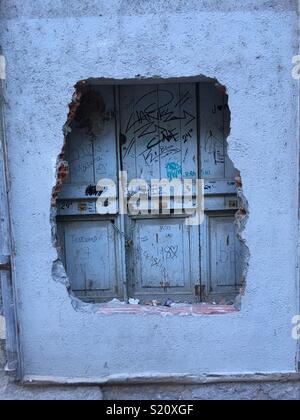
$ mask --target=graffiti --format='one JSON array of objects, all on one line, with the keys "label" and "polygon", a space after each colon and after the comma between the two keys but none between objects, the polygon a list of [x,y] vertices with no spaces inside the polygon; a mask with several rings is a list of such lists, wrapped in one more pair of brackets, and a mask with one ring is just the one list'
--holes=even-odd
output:
[{"label": "graffiti", "polygon": [[169,146],[160,146],[160,159],[165,158],[171,155],[173,156],[181,152],[181,149],[175,146],[171,145]]},{"label": "graffiti", "polygon": [[184,175],[186,177],[193,177],[197,176],[196,172],[194,171],[186,171]]},{"label": "graffiti", "polygon": [[68,159],[70,166],[70,171],[78,174],[85,173],[94,169],[94,167],[97,172],[101,172],[105,173],[107,167],[102,163],[103,159],[103,151],[99,146],[93,145],[94,143],[92,141],[77,148],[73,148]]},{"label": "graffiti", "polygon": [[225,105],[221,104],[223,105],[214,105],[212,109],[212,113],[215,114],[219,111],[219,112],[223,112],[223,110],[225,111],[229,111],[229,107],[226,103]]},{"label": "graffiti", "polygon": [[80,236],[72,235],[72,242],[77,243],[94,243],[101,240],[103,238],[100,236],[95,236],[97,235],[91,236]]},{"label": "graffiti", "polygon": [[167,146],[160,146],[159,151],[159,152],[154,149],[148,150],[147,151],[142,153],[141,155],[142,155],[144,159],[146,164],[149,165],[153,163],[158,161],[159,159],[163,159],[168,157],[170,156],[174,156],[181,152],[181,149],[175,146],[171,145]]},{"label": "graffiti", "polygon": [[189,151],[188,147],[185,152],[184,158],[183,159],[183,163],[186,163],[186,160],[188,156]]},{"label": "graffiti", "polygon": [[[143,254],[144,258],[151,264],[151,267],[156,267],[160,270],[163,277],[167,277],[167,270],[162,261],[158,258],[151,255],[148,251],[144,251]],[[137,249],[138,252],[140,252],[140,249]]]},{"label": "graffiti", "polygon": [[205,138],[205,151],[209,154],[214,156],[214,160],[216,165],[219,164],[224,164],[225,160],[225,157],[223,149],[224,147],[224,143],[223,138],[219,138],[215,135],[211,129],[209,129],[207,134]]},{"label": "graffiti", "polygon": [[84,144],[78,147],[73,147],[70,153],[70,156],[68,160],[70,164],[72,164],[82,160],[83,159],[93,159],[93,149],[92,142],[85,142]]},{"label": "graffiti", "polygon": [[211,190],[216,189],[216,185],[213,183],[209,183],[211,184],[205,184],[204,189],[204,190],[209,191],[213,191]]},{"label": "graffiti", "polygon": [[60,202],[59,207],[58,205],[59,214],[63,215],[64,214],[78,214],[78,212],[83,213],[95,214],[95,201],[76,201],[74,202],[70,200],[66,200],[68,201],[64,201]]},{"label": "graffiti", "polygon": [[205,177],[206,176],[210,176],[211,175],[211,171],[206,169],[202,169],[201,172],[201,176]]},{"label": "graffiti", "polygon": [[59,206],[60,210],[64,210],[69,209],[73,206],[73,202],[71,201],[64,201],[66,202],[61,202],[61,204]]},{"label": "graffiti", "polygon": [[175,179],[181,176],[182,176],[182,169],[181,165],[178,164],[173,162],[171,162],[166,165],[167,175],[168,179],[170,180]]},{"label": "graffiti", "polygon": [[179,100],[175,105],[175,107],[181,106],[182,107],[187,102],[192,99],[192,96],[191,96],[189,91],[186,92],[181,96]]},{"label": "graffiti", "polygon": [[[164,143],[179,142],[183,140],[186,142],[192,137],[192,129],[188,126],[197,118],[184,108],[185,103],[192,98],[188,91],[177,100],[171,91],[164,89],[154,89],[141,97],[135,104],[136,111],[131,114],[127,123],[124,138],[128,138],[128,133],[132,137],[124,149],[124,157],[128,156],[131,152],[137,141],[146,140],[147,144],[145,150],[140,154],[143,155],[151,150]],[[180,134],[181,131],[187,130]]]},{"label": "graffiti", "polygon": [[[235,251],[232,250],[228,251],[222,248],[219,249],[218,262],[221,264],[228,264],[226,263],[234,264],[241,259],[241,255],[239,252]],[[223,242],[220,246],[221,247],[223,246]]]},{"label": "graffiti", "polygon": [[103,190],[98,191],[96,185],[90,185],[86,188],[85,193],[86,196],[91,196],[100,197],[102,195],[103,191]]},{"label": "graffiti", "polygon": [[161,227],[160,225],[160,232],[167,231],[171,231],[171,226],[166,225],[162,225]]},{"label": "graffiti", "polygon": [[190,139],[192,139],[192,135],[194,131],[192,128],[188,131],[188,132],[182,135],[182,139],[184,142],[185,143]]},{"label": "graffiti", "polygon": [[178,259],[178,253],[179,247],[177,246],[168,246],[163,248],[162,247],[162,251],[163,259],[170,260],[175,260],[177,257]]}]

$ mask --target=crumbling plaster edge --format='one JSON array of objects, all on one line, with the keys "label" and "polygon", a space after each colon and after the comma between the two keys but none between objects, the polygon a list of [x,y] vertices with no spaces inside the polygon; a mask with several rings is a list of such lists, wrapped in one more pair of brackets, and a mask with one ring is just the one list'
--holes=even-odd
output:
[{"label": "crumbling plaster edge", "polygon": [[[197,82],[202,78],[215,82],[224,87],[227,95],[230,112],[230,127],[228,137],[226,138],[227,150],[228,155],[237,169],[237,166],[231,157],[230,150],[231,147],[230,140],[232,136],[232,109],[230,103],[230,83],[224,83],[219,81],[223,78],[216,76],[206,77],[204,72],[197,72],[197,74],[185,76],[155,75],[136,75],[133,77],[114,78],[108,77],[99,77],[93,76],[79,79],[73,85],[73,90],[70,86],[71,97],[72,99],[67,106],[68,112],[66,121],[62,128],[62,136],[63,142],[60,150],[56,158],[56,162],[54,179],[55,181],[52,191],[50,211],[50,221],[53,250],[55,254],[52,265],[52,279],[57,283],[64,285],[73,308],[76,312],[95,314],[100,312],[104,305],[100,303],[88,303],[81,300],[71,291],[71,283],[60,259],[57,247],[56,234],[56,208],[53,204],[53,194],[59,183],[59,172],[62,164],[66,163],[62,157],[70,129],[70,125],[81,102],[81,98],[86,87],[96,82],[104,85],[111,84],[138,83],[136,82],[150,83],[179,80],[183,82],[187,80]],[[238,195],[243,206],[240,210],[245,211],[241,216],[239,210],[236,214],[236,221],[238,228],[238,238],[246,248],[243,275],[245,284],[243,289],[236,299],[234,305],[235,311],[222,313],[206,314],[197,315],[193,314],[184,315],[184,317],[189,316],[204,316],[237,314],[241,312],[247,288],[247,275],[249,270],[250,258],[250,251],[244,233],[249,217],[249,204],[243,192],[243,183],[237,186]],[[155,313],[148,315],[158,315]],[[221,305],[216,305],[216,308]],[[127,315],[133,315],[132,313]]]}]

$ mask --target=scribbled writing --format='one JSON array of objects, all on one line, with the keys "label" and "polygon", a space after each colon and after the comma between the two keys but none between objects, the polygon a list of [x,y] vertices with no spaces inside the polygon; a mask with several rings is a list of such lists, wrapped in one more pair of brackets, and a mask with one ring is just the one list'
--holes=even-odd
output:
[{"label": "scribbled writing", "polygon": [[146,164],[151,164],[156,161],[160,158],[161,159],[167,158],[169,156],[174,156],[180,153],[181,153],[181,149],[178,147],[171,145],[167,145],[169,146],[159,146],[159,149],[151,149],[146,152],[142,152],[144,153],[142,154]]},{"label": "scribbled writing", "polygon": [[91,196],[100,197],[102,194],[104,190],[102,189],[98,191],[96,185],[90,185],[86,188],[85,193],[86,196]]},{"label": "scribbled writing", "polygon": [[164,259],[169,260],[173,260],[177,258],[178,257],[178,253],[179,247],[177,246],[166,246],[161,249],[162,253]]},{"label": "scribbled writing", "polygon": [[72,242],[77,243],[94,243],[101,240],[102,238],[103,237],[95,235],[93,236],[80,236],[72,235]]},{"label": "scribbled writing", "polygon": [[221,138],[219,137],[215,134],[214,133],[212,129],[209,129],[205,137],[205,151],[209,154],[213,155],[215,164],[224,164],[225,160],[224,147],[223,133]]},{"label": "scribbled writing", "polygon": [[192,170],[190,171],[186,171],[184,174],[185,177],[193,177],[197,176],[196,172]]},{"label": "scribbled writing", "polygon": [[[178,100],[172,91],[165,89],[154,89],[139,98],[134,105],[135,110],[129,117],[126,128],[124,138],[126,137],[127,141],[124,147],[124,157],[126,158],[132,151],[138,141],[142,141],[143,147],[146,141],[145,148],[140,153],[148,164],[159,158],[160,154],[166,151],[159,148],[156,155],[148,152],[165,143],[177,143],[181,142],[185,143],[192,137],[193,129],[190,125],[196,118],[192,113],[185,108],[185,104],[193,98],[188,90]],[[179,152],[174,149],[174,153]]]}]

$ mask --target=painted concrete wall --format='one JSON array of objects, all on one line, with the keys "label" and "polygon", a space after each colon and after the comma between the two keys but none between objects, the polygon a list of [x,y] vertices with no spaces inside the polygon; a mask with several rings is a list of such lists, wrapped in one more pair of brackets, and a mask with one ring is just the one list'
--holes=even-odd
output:
[{"label": "painted concrete wall", "polygon": [[[6,102],[7,132],[12,185],[13,226],[16,246],[15,267],[24,375],[90,378],[125,374],[182,374],[264,372],[295,372],[297,344],[291,337],[291,319],[298,311],[296,265],[298,156],[297,133],[297,86],[291,75],[291,59],[297,52],[297,1],[230,0],[226,1],[172,0],[48,1],[23,1],[1,0],[1,42],[7,59]],[[249,247],[251,256],[246,295],[243,299],[241,313],[198,317],[171,317],[123,315],[106,316],[95,313],[90,307],[74,310],[65,286],[54,281],[51,274],[52,263],[58,257],[51,241],[50,198],[55,181],[56,160],[63,143],[62,130],[76,82],[90,77],[133,78],[137,75],[169,77],[196,76],[201,74],[216,78],[227,86],[232,114],[232,132],[229,140],[231,157],[242,175],[245,195],[249,202],[250,218],[243,235]]]}]

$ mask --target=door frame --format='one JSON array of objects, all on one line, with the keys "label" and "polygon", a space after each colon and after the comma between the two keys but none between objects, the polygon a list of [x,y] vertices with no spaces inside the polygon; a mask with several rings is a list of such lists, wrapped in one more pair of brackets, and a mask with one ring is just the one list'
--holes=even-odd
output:
[{"label": "door frame", "polygon": [[5,133],[4,93],[3,92],[3,81],[0,79],[0,216],[0,273],[3,307],[3,313],[6,325],[6,356],[7,360],[6,371],[16,378],[21,378],[22,374],[21,369],[21,357],[18,330],[17,297],[13,269],[14,265],[13,244],[11,214],[9,180],[9,171],[7,149],[7,143]]}]

